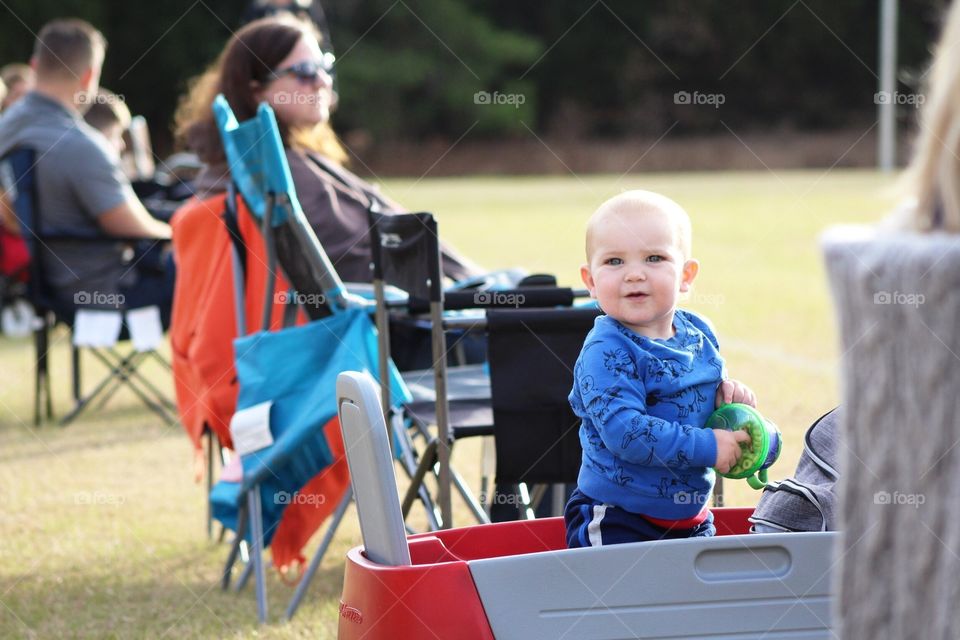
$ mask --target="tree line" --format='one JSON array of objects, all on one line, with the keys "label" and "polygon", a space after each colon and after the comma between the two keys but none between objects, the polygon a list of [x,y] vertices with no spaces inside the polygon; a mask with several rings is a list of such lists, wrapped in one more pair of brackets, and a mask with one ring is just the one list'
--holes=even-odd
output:
[{"label": "tree line", "polygon": [[[878,0],[564,0],[553,2],[502,0],[328,0],[323,3],[336,52],[340,105],[334,120],[339,132],[361,132],[375,141],[416,140],[435,137],[455,139],[470,130],[472,136],[499,138],[531,134],[581,138],[613,138],[630,135],[658,135],[672,126],[676,135],[718,131],[726,124],[738,130],[791,128],[822,130],[869,123],[875,116],[877,96],[879,5]],[[39,27],[50,18],[70,15],[85,18],[103,31],[110,43],[102,83],[125,97],[133,112],[145,115],[161,148],[169,149],[169,127],[177,101],[190,79],[210,64],[239,24],[246,4],[235,0],[161,0],[125,3],[87,0],[7,0],[0,23],[0,63],[26,60]],[[899,26],[899,92],[916,97],[947,0],[901,0]],[[917,101],[900,97],[901,118],[912,119]]]}]

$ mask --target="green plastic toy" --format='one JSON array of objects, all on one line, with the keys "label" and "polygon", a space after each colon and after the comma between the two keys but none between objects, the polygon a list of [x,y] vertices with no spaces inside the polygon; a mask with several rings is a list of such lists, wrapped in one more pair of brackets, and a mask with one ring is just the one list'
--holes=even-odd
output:
[{"label": "green plastic toy", "polygon": [[782,434],[774,423],[766,419],[753,407],[738,403],[731,403],[722,406],[712,413],[705,424],[707,428],[732,431],[745,430],[751,435],[751,443],[742,445],[742,456],[729,472],[722,474],[725,478],[738,479],[745,478],[751,487],[759,490],[765,488],[767,481],[767,469],[773,465],[780,455],[782,443]]}]

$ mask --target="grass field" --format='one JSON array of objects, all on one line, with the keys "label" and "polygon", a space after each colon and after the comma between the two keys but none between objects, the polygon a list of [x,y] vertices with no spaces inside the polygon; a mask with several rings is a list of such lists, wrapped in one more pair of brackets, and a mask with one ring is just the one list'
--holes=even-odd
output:
[{"label": "grass field", "polygon": [[[69,428],[32,428],[31,343],[2,338],[0,350],[0,637],[51,638],[89,637],[104,638],[332,638],[336,636],[338,602],[345,550],[359,542],[355,517],[349,514],[295,621],[257,628],[252,591],[223,594],[216,585],[227,548],[205,539],[203,490],[193,482],[193,454],[182,430],[165,426],[128,395],[118,395],[103,411],[90,413]],[[672,174],[616,177],[431,179],[385,183],[385,192],[415,210],[431,210],[439,216],[441,236],[486,267],[524,266],[530,270],[555,273],[563,283],[578,284],[585,218],[602,200],[625,188],[646,188],[666,193],[686,207],[694,221],[694,254],[701,262],[701,272],[687,306],[713,319],[731,374],[755,388],[763,412],[782,427],[786,441],[783,457],[771,476],[789,475],[795,465],[806,425],[837,403],[838,352],[831,305],[817,244],[818,233],[833,223],[874,221],[891,207],[888,178],[868,171]],[[56,402],[61,413],[68,405],[69,364],[66,333],[57,333],[52,355]],[[269,586],[272,619],[276,621],[292,592],[271,571]],[[455,463],[477,481],[479,451],[472,443],[457,449]],[[728,505],[752,505],[759,495],[740,483],[727,482]]]}]

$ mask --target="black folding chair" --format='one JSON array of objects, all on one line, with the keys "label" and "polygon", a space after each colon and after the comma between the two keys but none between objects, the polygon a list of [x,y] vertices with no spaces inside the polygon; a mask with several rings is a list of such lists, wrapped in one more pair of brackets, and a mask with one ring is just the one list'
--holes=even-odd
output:
[{"label": "black folding chair", "polygon": [[[31,258],[27,297],[34,309],[37,319],[34,332],[35,356],[35,391],[34,424],[39,425],[43,418],[53,419],[53,410],[49,370],[49,330],[60,320],[54,311],[53,294],[46,283],[43,264],[46,258],[53,259],[48,243],[78,243],[101,247],[143,240],[138,238],[117,238],[100,235],[82,236],[48,232],[42,221],[35,170],[35,150],[21,147],[9,151],[0,161],[0,186],[12,207]],[[176,422],[175,403],[139,371],[139,367],[151,358],[171,372],[171,365],[155,350],[121,352],[114,347],[82,347],[107,368],[109,373],[88,393],[82,394],[80,362],[80,348],[74,345],[72,349],[72,389],[75,405],[60,421],[60,425],[67,425],[95,400],[99,399],[101,406],[121,387],[126,386],[150,408],[170,424]]]},{"label": "black folding chair", "polygon": [[561,514],[566,495],[565,484],[576,483],[581,461],[579,430],[580,420],[573,412],[567,399],[573,385],[573,370],[585,338],[601,311],[594,307],[575,308],[491,310],[486,313],[496,453],[496,491],[493,498],[491,516],[493,520],[533,518],[541,499],[552,489],[552,515]]},{"label": "black folding chair", "polygon": [[[390,354],[388,313],[385,297],[385,285],[397,286],[410,296],[403,304],[410,313],[427,313],[430,321],[433,380],[431,401],[418,403],[412,416],[428,442],[422,455],[401,509],[405,517],[422,488],[425,476],[437,466],[439,514],[428,514],[432,526],[452,527],[451,484],[455,484],[465,502],[479,522],[489,522],[484,511],[463,480],[450,465],[451,444],[455,436],[451,423],[448,393],[447,346],[442,319],[444,300],[440,252],[436,221],[430,213],[385,215],[370,211],[370,222],[374,286],[377,303],[377,322],[381,367]],[[463,406],[465,415],[457,416],[473,423],[462,427],[473,435],[492,434],[492,416],[482,392],[480,398],[473,398]],[[388,385],[382,385],[383,407],[391,407]],[[476,386],[483,387],[486,383],[480,371],[473,370]],[[438,431],[435,439],[426,430],[429,423],[436,423]],[[421,374],[411,381],[416,388]],[[460,431],[455,435],[466,436],[467,431]],[[425,405],[433,405],[432,412]]]},{"label": "black folding chair", "polygon": [[[457,344],[448,344],[448,329],[466,331],[485,322],[482,314],[456,322],[444,321],[444,311],[498,307],[571,305],[576,293],[569,288],[535,287],[493,292],[468,291],[444,292],[436,221],[430,213],[387,215],[370,212],[374,291],[377,301],[377,319],[381,358],[390,354],[389,334],[390,312],[404,310],[408,315],[428,318],[431,335],[432,374],[409,372],[403,377],[412,391],[423,390],[422,395],[404,408],[421,430],[427,443],[410,487],[403,500],[402,511],[406,517],[427,474],[435,471],[438,484],[439,524],[450,527],[452,512],[451,485],[455,487],[479,523],[489,520],[482,504],[473,496],[462,477],[450,465],[450,447],[454,441],[468,437],[493,435],[494,416],[489,401],[489,377],[481,365],[448,368],[447,357]],[[397,286],[409,295],[405,301],[386,301],[385,285]],[[437,424],[437,437],[433,437],[425,428],[430,424]],[[383,406],[390,406],[388,390],[383,389]],[[433,385],[426,384],[428,375]]]}]

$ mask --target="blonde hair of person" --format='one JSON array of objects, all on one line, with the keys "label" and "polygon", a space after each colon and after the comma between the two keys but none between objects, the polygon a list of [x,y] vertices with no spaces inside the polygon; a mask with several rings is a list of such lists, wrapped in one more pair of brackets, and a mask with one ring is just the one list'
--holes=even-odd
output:
[{"label": "blonde hair of person", "polygon": [[920,231],[928,231],[938,228],[955,233],[960,232],[960,1],[955,1],[950,8],[942,35],[936,47],[930,72],[927,91],[920,118],[920,129],[915,152],[904,176],[904,191],[915,200],[916,206],[906,218],[906,225]]}]

